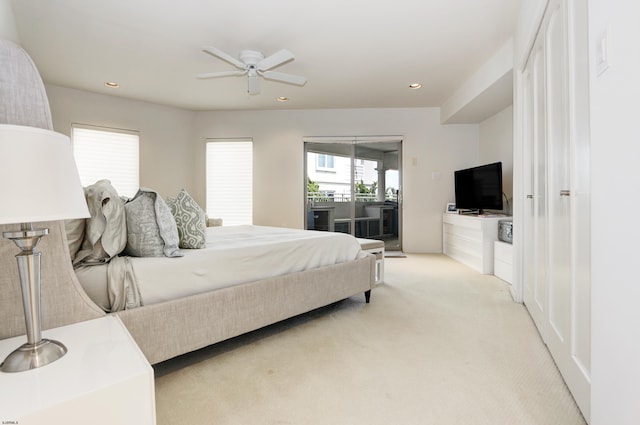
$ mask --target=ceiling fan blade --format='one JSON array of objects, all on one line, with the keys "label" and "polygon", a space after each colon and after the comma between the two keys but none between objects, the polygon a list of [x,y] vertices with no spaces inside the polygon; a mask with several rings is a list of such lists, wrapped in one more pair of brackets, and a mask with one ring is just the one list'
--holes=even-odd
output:
[{"label": "ceiling fan blade", "polygon": [[290,61],[294,59],[295,57],[289,50],[283,49],[267,57],[262,60],[257,64],[256,68],[261,71],[265,71]]},{"label": "ceiling fan blade", "polygon": [[217,78],[221,77],[234,76],[238,76],[246,74],[247,72],[246,70],[242,71],[238,70],[239,71],[227,71],[215,72],[199,74],[198,73],[197,78],[202,79]]},{"label": "ceiling fan blade", "polygon": [[268,79],[296,85],[303,86],[306,82],[306,78],[302,76],[272,71],[265,71],[260,73],[264,78]]},{"label": "ceiling fan blade", "polygon": [[227,62],[231,64],[240,69],[245,69],[246,67],[245,63],[222,51],[214,47],[206,46],[208,47],[203,47],[203,51]]}]

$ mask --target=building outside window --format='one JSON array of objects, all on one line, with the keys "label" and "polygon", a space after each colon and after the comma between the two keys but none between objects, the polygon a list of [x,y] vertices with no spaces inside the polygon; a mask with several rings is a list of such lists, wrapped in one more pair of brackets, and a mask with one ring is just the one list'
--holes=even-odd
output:
[{"label": "building outside window", "polygon": [[316,154],[316,169],[326,171],[335,171],[335,165],[334,156],[330,155],[322,154]]}]

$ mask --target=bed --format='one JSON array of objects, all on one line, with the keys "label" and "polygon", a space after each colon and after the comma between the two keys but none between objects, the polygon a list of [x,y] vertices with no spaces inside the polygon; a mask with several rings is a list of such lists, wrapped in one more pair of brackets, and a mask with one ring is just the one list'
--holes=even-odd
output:
[{"label": "bed", "polygon": [[[140,284],[140,305],[111,312],[107,312],[92,299],[80,283],[73,268],[65,226],[63,222],[34,223],[34,226],[50,228],[49,235],[41,241],[39,248],[42,253],[42,293],[41,297],[43,330],[112,314],[119,316],[151,364],[171,358],[358,294],[367,294],[361,298],[367,301],[374,282],[375,256],[359,251],[353,258],[333,263],[317,263],[301,269],[291,269],[259,276],[249,276],[231,284],[219,283],[217,287],[196,290],[167,297],[153,295],[145,288],[164,285],[157,279],[150,279]],[[49,107],[44,86],[31,59],[20,47],[8,41],[0,40],[0,60],[4,70],[0,85],[0,123],[30,126],[53,129]],[[25,334],[25,328],[18,274],[15,259],[16,249],[11,241],[0,238],[0,339]],[[272,265],[282,261],[283,253],[270,254],[265,249],[258,257]],[[161,258],[166,262],[189,260],[189,254],[178,258]],[[12,231],[16,226],[2,225],[0,231]],[[219,261],[215,268],[225,267]],[[265,270],[271,270],[269,266],[260,266]]]},{"label": "bed", "polygon": [[355,238],[345,234],[251,225],[207,227],[206,246],[202,249],[180,249],[177,257],[116,257],[106,264],[78,267],[75,271],[79,281],[85,291],[97,305],[107,312],[114,312],[143,305],[150,305],[259,280],[351,261],[363,256],[360,245]]}]

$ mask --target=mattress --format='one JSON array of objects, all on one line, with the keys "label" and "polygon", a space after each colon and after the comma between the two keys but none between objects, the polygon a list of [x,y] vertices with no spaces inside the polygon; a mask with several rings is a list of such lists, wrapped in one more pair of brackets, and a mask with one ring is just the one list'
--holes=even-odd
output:
[{"label": "mattress", "polygon": [[[261,226],[224,226],[207,228],[207,248],[193,250],[187,249],[179,250],[183,257],[129,257],[142,305],[153,304],[240,284],[350,261],[360,258],[363,254],[356,239],[348,234]],[[106,311],[111,311],[108,282],[108,265],[83,267],[76,270],[77,277],[89,296]]]}]

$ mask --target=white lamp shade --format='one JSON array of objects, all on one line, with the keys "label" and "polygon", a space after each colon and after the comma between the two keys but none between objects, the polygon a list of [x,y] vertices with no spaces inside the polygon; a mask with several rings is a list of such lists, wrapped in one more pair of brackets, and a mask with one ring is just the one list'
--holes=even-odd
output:
[{"label": "white lamp shade", "polygon": [[62,134],[40,128],[0,124],[0,224],[40,222],[89,217],[89,213],[73,155],[69,138]]}]

